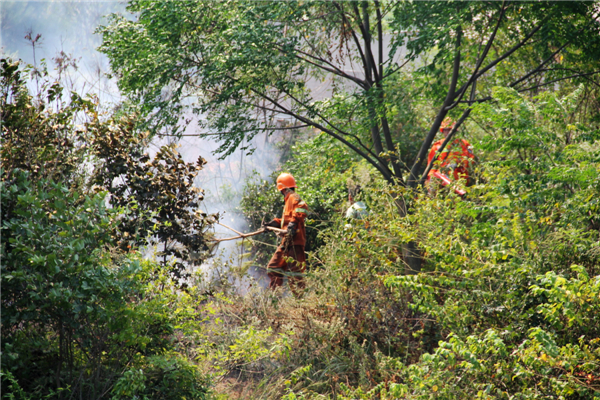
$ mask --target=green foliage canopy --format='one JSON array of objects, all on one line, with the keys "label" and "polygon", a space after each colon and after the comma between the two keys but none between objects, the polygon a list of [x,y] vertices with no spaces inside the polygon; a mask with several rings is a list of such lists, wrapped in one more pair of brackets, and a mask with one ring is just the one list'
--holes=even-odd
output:
[{"label": "green foliage canopy", "polygon": [[[63,98],[61,85],[51,81],[43,69],[38,78],[40,91],[35,95],[30,94],[25,76],[30,70],[11,60],[1,59],[2,112],[0,188],[1,208],[0,246],[2,298],[2,393],[22,400],[45,398],[107,398],[111,393],[116,399],[147,395],[180,398],[205,399],[210,381],[179,353],[176,329],[185,330],[202,320],[188,293],[179,293],[173,275],[154,262],[146,261],[136,251],[122,252],[118,247],[128,231],[122,228],[124,216],[138,215],[132,201],[124,201],[111,207],[105,191],[93,191],[90,186],[94,166],[100,173],[111,173],[110,154],[104,153],[106,163],[99,162],[94,152],[101,141],[115,138],[106,132],[118,132],[131,143],[137,143],[130,120],[115,117],[101,122],[96,104],[73,93],[67,101]],[[171,176],[171,169],[162,175],[169,178],[190,168],[181,161]],[[182,190],[194,197],[199,192],[184,180]],[[177,157],[169,152],[157,162],[161,167]],[[139,231],[145,227],[134,227],[129,220],[129,227]],[[136,378],[132,384],[128,378],[133,374]],[[136,176],[142,187],[143,176]],[[126,175],[127,169],[122,167],[119,172]],[[194,232],[202,240],[202,231]],[[189,203],[182,207],[189,213]],[[122,191],[133,190],[133,184]]]},{"label": "green foliage canopy", "polygon": [[[271,132],[280,118],[291,118],[297,125],[315,128],[340,141],[370,163],[389,181],[416,185],[428,150],[444,117],[450,112],[464,111],[459,124],[467,117],[473,102],[488,99],[489,88],[499,82],[527,91],[533,81],[537,89],[568,78],[590,79],[596,72],[599,51],[597,15],[593,3],[521,2],[248,2],[244,1],[172,3],[138,0],[129,2],[128,10],[136,15],[132,20],[113,14],[109,24],[98,30],[105,38],[100,50],[107,54],[121,89],[143,108],[144,115],[154,115],[155,132],[166,127],[179,129],[177,122],[184,106],[188,105],[204,119],[202,125],[223,144],[219,150],[227,155],[260,132]],[[437,110],[429,132],[417,138],[419,153],[408,157],[399,155],[397,146],[399,131],[394,132],[390,126],[395,74],[407,64],[425,73],[420,90],[428,90]],[[323,82],[328,83],[327,93],[320,99],[316,87]],[[404,44],[409,51],[404,61],[394,58]],[[388,52],[383,50],[386,37],[393,43]],[[400,160],[411,160],[413,164],[403,167]],[[476,82],[482,82],[483,91],[476,90]]]}]

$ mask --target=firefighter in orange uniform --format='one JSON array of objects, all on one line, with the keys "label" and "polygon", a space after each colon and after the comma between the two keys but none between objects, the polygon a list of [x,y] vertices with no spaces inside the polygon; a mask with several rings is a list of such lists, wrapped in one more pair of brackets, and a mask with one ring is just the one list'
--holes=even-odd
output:
[{"label": "firefighter in orange uniform", "polygon": [[287,278],[291,289],[294,294],[298,295],[297,289],[304,289],[304,282],[301,274],[306,270],[306,261],[305,248],[306,240],[305,221],[308,209],[307,205],[294,190],[297,188],[294,177],[288,173],[281,173],[277,179],[277,189],[283,194],[285,203],[282,218],[277,218],[264,225],[283,229],[288,231],[267,266],[267,273],[270,279],[269,286],[272,290],[283,285],[283,276],[282,272],[292,272],[293,274]]},{"label": "firefighter in orange uniform", "polygon": [[[468,187],[471,184],[469,174],[469,168],[475,160],[475,156],[473,152],[472,147],[467,140],[458,138],[453,140],[445,146],[444,150],[440,153],[437,159],[439,163],[439,170],[434,167],[430,171],[427,178],[428,183],[436,173],[444,175],[454,180],[465,179]],[[444,138],[434,143],[429,153],[428,160],[428,165],[432,163],[436,153],[454,126],[454,122],[449,118],[445,118],[441,125],[440,131],[444,136]]]}]

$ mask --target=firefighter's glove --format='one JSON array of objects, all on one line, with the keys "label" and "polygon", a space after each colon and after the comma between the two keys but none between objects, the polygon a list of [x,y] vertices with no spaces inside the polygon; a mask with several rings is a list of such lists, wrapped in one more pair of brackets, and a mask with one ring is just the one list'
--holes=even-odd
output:
[{"label": "firefighter's glove", "polygon": [[265,223],[261,226],[266,227],[274,227],[276,228],[280,226],[280,224],[275,220],[273,220],[267,223]]},{"label": "firefighter's glove", "polygon": [[287,232],[286,236],[293,238],[294,237],[296,233],[297,225],[295,222],[290,222],[287,227]]}]

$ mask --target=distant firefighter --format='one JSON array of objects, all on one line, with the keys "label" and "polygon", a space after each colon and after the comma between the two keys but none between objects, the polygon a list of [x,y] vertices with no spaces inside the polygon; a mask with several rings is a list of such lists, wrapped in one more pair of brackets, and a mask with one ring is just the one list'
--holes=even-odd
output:
[{"label": "distant firefighter", "polygon": [[366,205],[363,201],[356,201],[356,197],[360,194],[361,190],[361,186],[356,186],[356,187],[348,189],[348,202],[350,203],[350,207],[345,211],[345,218],[350,222],[345,225],[345,229],[350,229],[352,226],[352,222],[358,220],[364,222],[365,227],[368,227],[368,223],[365,219],[370,214]]},{"label": "distant firefighter", "polygon": [[362,201],[356,201],[356,197],[360,194],[361,190],[361,186],[357,186],[351,189],[348,189],[348,199],[350,206],[347,210],[345,216],[348,219],[357,219],[361,220],[365,218],[369,213],[366,204]]},{"label": "distant firefighter", "polygon": [[[436,184],[446,186],[453,180],[465,179],[467,186],[472,183],[469,171],[475,160],[475,156],[473,152],[472,147],[467,140],[456,138],[447,144],[436,160],[436,164],[430,171],[427,177],[427,183],[432,191]],[[451,131],[455,124],[450,118],[446,118],[441,124],[440,131],[444,136],[444,138],[434,143],[429,153],[428,160],[428,166],[432,163],[436,153],[441,146],[445,139]],[[460,190],[454,190],[461,195],[464,195],[464,191]]]},{"label": "distant firefighter", "polygon": [[281,173],[277,179],[277,189],[283,194],[285,203],[282,218],[276,218],[264,225],[288,230],[267,266],[268,275],[270,279],[269,287],[273,289],[282,286],[284,273],[289,272],[288,280],[290,288],[295,295],[299,294],[298,289],[304,289],[304,281],[302,276],[306,268],[306,259],[305,250],[306,240],[305,221],[308,209],[307,205],[295,191],[297,187],[294,177],[288,173]]}]

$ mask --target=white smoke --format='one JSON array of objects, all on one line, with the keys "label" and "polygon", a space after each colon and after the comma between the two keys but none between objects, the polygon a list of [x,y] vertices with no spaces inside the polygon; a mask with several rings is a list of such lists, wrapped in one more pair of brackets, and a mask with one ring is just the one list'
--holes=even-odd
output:
[{"label": "white smoke", "polygon": [[[271,138],[265,134],[257,135],[249,145],[256,150],[251,154],[239,149],[223,159],[219,159],[219,154],[214,153],[220,145],[214,141],[196,136],[200,130],[197,124],[192,122],[186,129],[182,138],[163,138],[154,141],[152,146],[155,151],[161,146],[168,143],[177,143],[179,146],[177,150],[186,162],[194,163],[200,156],[207,160],[205,167],[198,175],[195,182],[197,187],[202,188],[205,192],[204,200],[200,206],[207,214],[219,213],[219,220],[223,225],[214,225],[213,230],[216,238],[227,238],[238,236],[236,232],[248,232],[249,227],[239,209],[240,202],[246,182],[251,176],[266,180],[278,164],[281,154],[272,141],[280,138]],[[247,253],[251,244],[247,239],[220,242],[214,257],[199,269],[214,278],[216,274],[234,271],[241,271],[248,274],[229,274],[230,283],[241,293],[247,292],[251,286],[265,287],[267,283],[264,266],[248,265]]]},{"label": "white smoke", "polygon": [[[105,16],[114,12],[122,12],[125,8],[125,3],[116,1],[0,1],[0,51],[3,56],[10,56],[40,68],[45,63],[52,74],[62,82],[66,90],[74,90],[81,94],[92,94],[98,98],[101,104],[117,104],[121,98],[115,82],[107,78],[105,74],[108,70],[108,59],[95,49],[101,44],[101,36],[93,33],[98,26],[107,22]],[[60,74],[54,69],[57,56],[65,62],[65,58],[75,61],[76,68],[72,67]],[[30,33],[31,40],[25,38]],[[40,35],[36,42],[31,41]]]},{"label": "white smoke", "polygon": [[[2,55],[20,59],[39,68],[44,62],[48,67],[49,72],[64,85],[67,90],[96,96],[105,109],[118,105],[122,98],[115,81],[107,76],[109,69],[108,59],[95,49],[101,44],[102,37],[94,32],[99,25],[106,23],[106,15],[113,13],[124,13],[126,2],[114,1],[24,1],[10,2],[0,1],[0,50]],[[237,210],[246,179],[255,174],[264,179],[274,170],[281,156],[265,135],[258,135],[251,144],[257,150],[250,156],[240,149],[221,161],[214,153],[219,145],[213,141],[192,136],[185,136],[181,139],[165,138],[155,140],[149,149],[151,154],[156,152],[161,145],[175,141],[181,146],[177,149],[186,162],[194,163],[200,155],[209,162],[197,177],[196,185],[205,190],[205,198],[201,206],[206,213],[220,213],[222,223],[240,232],[246,232],[248,227],[242,215]],[[241,241],[226,241],[219,244],[216,260],[212,259],[203,269],[216,266],[225,266],[220,273],[226,273],[226,268],[241,270],[247,261],[244,257],[245,249]],[[232,278],[232,283],[243,293],[251,285],[265,286],[265,275],[252,266],[248,271],[256,280]],[[234,232],[217,224],[214,228],[215,236],[221,238],[236,236]],[[57,56],[64,64],[73,61],[76,67],[71,67],[64,71],[54,70]],[[192,123],[186,128],[185,135],[196,135],[199,129],[197,124]],[[24,38],[30,33],[32,41]],[[39,40],[32,43],[39,33]]]}]

